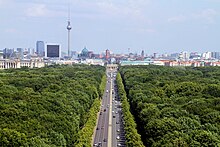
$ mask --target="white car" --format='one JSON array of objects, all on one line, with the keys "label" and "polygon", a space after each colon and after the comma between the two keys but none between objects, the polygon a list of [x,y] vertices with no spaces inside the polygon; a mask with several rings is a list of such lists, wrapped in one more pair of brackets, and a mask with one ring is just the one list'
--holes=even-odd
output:
[{"label": "white car", "polygon": [[115,138],[118,140],[121,138],[118,136]]}]

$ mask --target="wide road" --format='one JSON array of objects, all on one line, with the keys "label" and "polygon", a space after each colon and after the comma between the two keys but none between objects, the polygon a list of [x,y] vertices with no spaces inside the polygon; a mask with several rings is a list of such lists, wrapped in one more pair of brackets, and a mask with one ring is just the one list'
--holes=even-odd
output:
[{"label": "wide road", "polygon": [[117,72],[115,71],[109,71],[111,70],[107,71],[107,80],[105,92],[102,98],[102,104],[100,109],[98,121],[97,125],[93,142],[93,146],[100,147],[110,147],[125,146],[125,134],[123,125],[122,120],[122,115],[120,99],[119,99],[117,87],[116,82],[116,76]]}]

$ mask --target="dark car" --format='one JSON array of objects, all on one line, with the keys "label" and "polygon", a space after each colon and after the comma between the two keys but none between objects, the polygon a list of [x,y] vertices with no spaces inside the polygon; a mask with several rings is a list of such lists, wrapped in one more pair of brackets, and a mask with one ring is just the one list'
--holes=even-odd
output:
[{"label": "dark car", "polygon": [[102,145],[102,143],[100,141],[98,144],[98,147],[101,147]]}]

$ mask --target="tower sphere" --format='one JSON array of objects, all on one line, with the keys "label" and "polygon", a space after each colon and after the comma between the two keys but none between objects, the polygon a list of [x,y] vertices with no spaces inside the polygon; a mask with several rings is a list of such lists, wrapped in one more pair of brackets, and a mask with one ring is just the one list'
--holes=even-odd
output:
[{"label": "tower sphere", "polygon": [[67,30],[71,30],[72,28],[70,24],[70,21],[68,21]]}]

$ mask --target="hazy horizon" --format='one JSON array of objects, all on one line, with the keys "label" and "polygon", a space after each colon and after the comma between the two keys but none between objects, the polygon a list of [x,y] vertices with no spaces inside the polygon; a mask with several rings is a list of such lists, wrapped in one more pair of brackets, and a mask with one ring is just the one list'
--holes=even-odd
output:
[{"label": "hazy horizon", "polygon": [[[86,46],[88,49],[98,53],[108,49],[115,53],[127,53],[129,47],[131,52],[140,54],[142,49],[148,54],[155,53],[172,53],[184,51],[202,52],[211,51],[220,51],[220,31],[219,27],[220,19],[220,0],[194,0],[190,1],[178,0],[170,0],[169,2],[162,0],[75,0],[70,1],[71,21],[71,50],[80,51]],[[36,41],[41,40],[47,42],[58,43],[62,45],[62,51],[67,52],[67,28],[66,30],[68,15],[68,0],[61,1],[57,0],[19,0],[19,2],[14,0],[0,0],[0,49],[7,48],[36,48]]]}]

